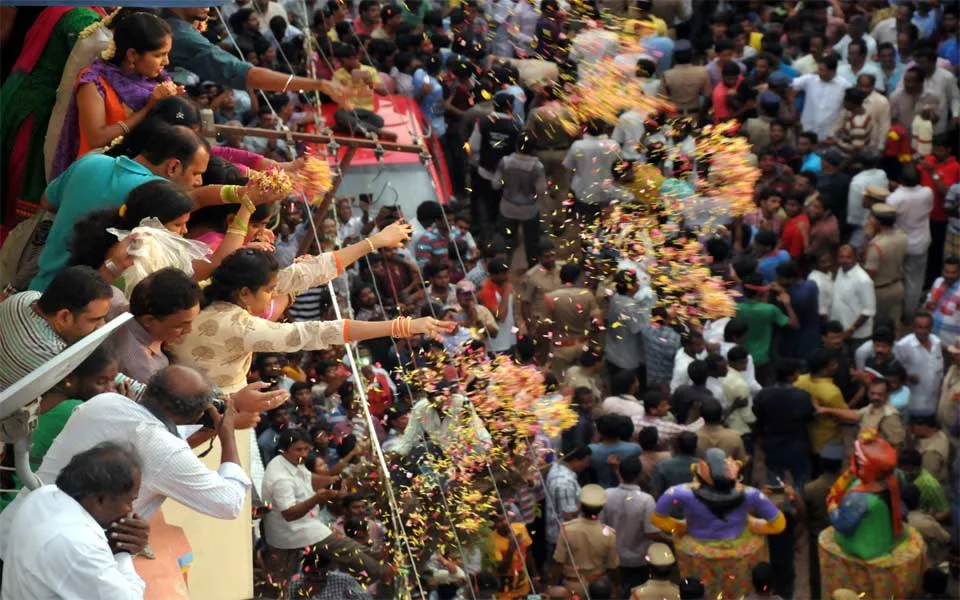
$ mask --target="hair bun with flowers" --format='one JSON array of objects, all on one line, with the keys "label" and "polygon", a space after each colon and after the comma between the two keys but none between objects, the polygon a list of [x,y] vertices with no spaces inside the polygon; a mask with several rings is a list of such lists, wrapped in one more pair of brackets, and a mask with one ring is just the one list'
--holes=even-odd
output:
[{"label": "hair bun with flowers", "polygon": [[107,47],[101,52],[100,56],[103,60],[108,61],[114,57],[116,53],[116,44],[112,38],[108,43]]}]

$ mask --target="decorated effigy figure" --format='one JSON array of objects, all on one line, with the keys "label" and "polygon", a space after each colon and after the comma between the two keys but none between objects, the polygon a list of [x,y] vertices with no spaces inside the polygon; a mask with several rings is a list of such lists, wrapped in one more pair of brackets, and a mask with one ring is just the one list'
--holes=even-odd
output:
[{"label": "decorated effigy figure", "polygon": [[769,559],[765,536],[781,533],[786,525],[784,514],[758,489],[744,485],[740,480],[741,464],[729,457],[722,449],[712,448],[706,451],[704,458],[693,466],[694,482],[670,487],[657,502],[653,523],[663,531],[673,534],[677,560],[682,576],[701,579],[707,591],[707,597],[743,597],[751,592],[751,572],[754,566]]},{"label": "decorated effigy figure", "polygon": [[906,511],[901,501],[899,481],[896,473],[897,450],[872,429],[863,430],[855,443],[848,470],[837,479],[827,497],[827,508],[832,526],[823,531],[819,538],[819,553],[821,568],[821,586],[824,597],[829,597],[834,589],[854,589],[863,597],[909,597],[919,591],[924,565],[925,547],[921,536],[904,522]]}]

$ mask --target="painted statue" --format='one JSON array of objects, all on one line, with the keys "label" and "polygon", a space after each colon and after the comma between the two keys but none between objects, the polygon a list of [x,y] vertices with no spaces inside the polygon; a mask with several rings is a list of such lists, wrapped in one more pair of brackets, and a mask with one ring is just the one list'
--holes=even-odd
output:
[{"label": "painted statue", "polygon": [[[735,540],[748,531],[758,535],[773,535],[783,531],[786,524],[785,516],[760,490],[743,485],[739,480],[741,464],[729,457],[719,447],[706,450],[704,458],[694,465],[694,482],[670,487],[657,502],[653,522],[658,528],[677,535],[686,534],[702,542]],[[678,509],[682,509],[683,519],[677,519]]]},{"label": "painted statue", "polygon": [[897,463],[897,453],[895,448],[877,434],[876,429],[863,430],[855,445],[849,469],[834,483],[827,498],[827,506],[831,522],[835,530],[835,541],[844,552],[859,559],[868,560],[891,553],[904,536],[903,515],[906,514],[901,505],[899,483],[895,470]]}]

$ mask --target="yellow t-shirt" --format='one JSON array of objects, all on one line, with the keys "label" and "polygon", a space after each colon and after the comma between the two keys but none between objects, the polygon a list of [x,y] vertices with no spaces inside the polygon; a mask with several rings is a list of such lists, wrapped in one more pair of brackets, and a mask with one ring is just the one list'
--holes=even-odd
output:
[{"label": "yellow t-shirt", "polygon": [[[798,388],[807,391],[812,396],[814,404],[829,408],[848,408],[841,391],[830,378],[815,378],[806,374],[799,377],[794,385]],[[817,415],[809,426],[809,433],[812,451],[815,455],[830,441],[839,441],[841,436],[840,423],[833,417],[826,415]]]},{"label": "yellow t-shirt", "polygon": [[343,86],[354,88],[353,105],[358,108],[374,111],[374,89],[379,88],[381,84],[379,72],[374,68],[367,65],[360,65],[358,69],[364,73],[369,74],[372,83],[372,87],[361,79],[354,79],[352,73],[343,68],[338,69],[334,74],[333,80]]},{"label": "yellow t-shirt", "polygon": [[525,556],[528,548],[533,544],[524,523],[511,523],[513,535],[504,537],[495,531],[493,531],[489,540],[490,550],[494,560],[498,563],[503,560],[513,542],[514,535],[517,541],[518,549],[514,551],[510,569],[507,574],[500,575],[500,583],[499,590],[495,596],[496,600],[511,600],[523,598],[531,592],[529,584],[524,567]]},{"label": "yellow t-shirt", "polygon": [[648,35],[645,30],[651,29],[655,35],[665,37],[668,35],[668,28],[666,22],[662,19],[653,15],[649,15],[647,19],[627,19],[624,23],[624,32],[628,34],[633,34],[638,26],[641,26],[640,35]]}]

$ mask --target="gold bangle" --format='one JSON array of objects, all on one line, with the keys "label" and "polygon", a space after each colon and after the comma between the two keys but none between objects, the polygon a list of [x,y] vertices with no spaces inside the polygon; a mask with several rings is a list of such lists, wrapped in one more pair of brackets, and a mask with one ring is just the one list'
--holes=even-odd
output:
[{"label": "gold bangle", "polygon": [[378,251],[376,247],[373,243],[370,239],[371,238],[365,238],[364,242],[365,241],[368,245],[371,253]]},{"label": "gold bangle", "polygon": [[130,129],[129,125],[123,120],[122,120],[118,122],[118,124],[121,128],[123,130],[124,134],[129,134],[131,130]]},{"label": "gold bangle", "polygon": [[229,235],[236,234],[241,236],[245,238],[247,234],[246,230],[233,227],[227,228],[226,234]]}]

